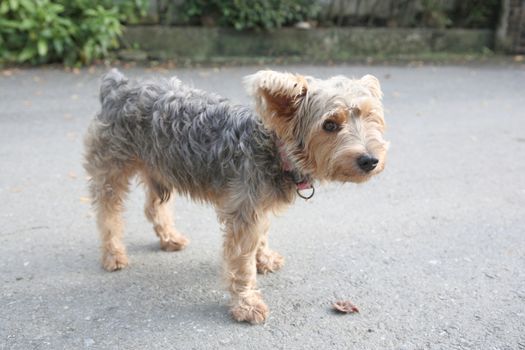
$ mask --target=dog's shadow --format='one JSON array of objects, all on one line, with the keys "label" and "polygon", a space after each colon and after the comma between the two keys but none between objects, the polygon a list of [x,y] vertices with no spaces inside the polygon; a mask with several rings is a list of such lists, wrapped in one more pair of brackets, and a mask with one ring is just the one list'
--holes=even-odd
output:
[{"label": "dog's shadow", "polygon": [[28,321],[35,317],[44,320],[54,330],[68,329],[86,330],[91,336],[99,335],[104,338],[105,331],[114,327],[122,328],[132,336],[134,332],[141,333],[144,329],[169,330],[182,326],[186,328],[209,329],[222,325],[240,324],[231,319],[228,309],[230,298],[222,278],[222,265],[219,242],[208,242],[199,247],[193,244],[181,252],[165,252],[160,249],[157,240],[132,242],[127,245],[130,265],[121,271],[107,272],[101,267],[99,250],[94,243],[82,251],[75,249],[62,251],[55,258],[50,258],[47,251],[36,251],[34,261],[46,262],[30,269],[31,276],[15,281],[16,302],[13,307],[21,303],[34,306],[31,313],[19,312],[19,318]]},{"label": "dog's shadow", "polygon": [[[68,327],[84,328],[83,323],[90,322],[100,323],[108,325],[119,324],[131,333],[135,330],[142,330],[149,325],[157,329],[169,329],[175,325],[180,326],[203,327],[234,323],[228,312],[229,296],[221,279],[221,264],[220,255],[204,254],[184,250],[180,252],[165,252],[160,250],[158,242],[142,244],[128,244],[130,265],[121,271],[106,272],[100,265],[99,251],[95,249],[85,252],[81,261],[70,256],[71,265],[55,272],[53,279],[64,282],[62,286],[57,285],[44,291],[40,290],[39,296],[49,305],[67,305],[67,311],[58,309],[45,316],[55,320],[59,328],[67,318]],[[36,295],[27,295],[29,299],[34,299]]]},{"label": "dog's shadow", "polygon": [[[155,320],[155,327],[172,327],[175,323],[181,326],[204,327],[214,327],[233,324],[243,327],[250,324],[235,322],[229,312],[230,297],[224,282],[220,251],[211,246],[207,248],[214,253],[204,254],[192,250],[191,246],[185,250],[178,252],[165,252],[159,249],[158,241],[140,245],[129,245],[128,251],[131,261],[130,267],[110,274],[99,267],[98,271],[106,281],[114,280],[110,283],[115,287],[110,289],[114,291],[113,298],[121,298],[119,290],[124,290],[123,298],[129,301],[136,300],[128,303],[120,303],[122,313],[133,313],[134,317],[145,320]],[[263,281],[271,277],[266,275],[260,281],[264,285]],[[136,327],[141,327],[140,322]]]}]

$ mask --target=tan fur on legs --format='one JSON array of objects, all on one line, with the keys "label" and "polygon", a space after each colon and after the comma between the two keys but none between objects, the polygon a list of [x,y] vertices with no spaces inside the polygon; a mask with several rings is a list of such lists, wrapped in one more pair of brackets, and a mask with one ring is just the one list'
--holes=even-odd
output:
[{"label": "tan fur on legs", "polygon": [[278,253],[269,249],[268,244],[268,229],[260,239],[260,240],[256,255],[256,264],[257,272],[261,274],[266,274],[269,272],[274,272],[280,269],[284,264],[284,258]]},{"label": "tan fur on legs", "polygon": [[108,170],[92,172],[92,177],[91,192],[97,213],[97,221],[102,243],[101,247],[102,253],[102,266],[108,271],[120,270],[128,265],[128,259],[126,253],[125,247],[122,242],[123,228],[122,214],[123,206],[123,200],[128,190],[129,184],[129,179],[131,175],[129,169],[123,170],[115,168]]},{"label": "tan fur on legs", "polygon": [[171,200],[163,201],[157,193],[153,184],[152,180],[143,175],[144,182],[146,187],[146,197],[145,214],[149,221],[153,224],[155,233],[159,237],[161,250],[170,251],[177,251],[183,249],[190,241],[174,228],[170,206]]},{"label": "tan fur on legs", "polygon": [[255,257],[256,253],[266,220],[261,218],[252,222],[244,222],[240,220],[228,219],[225,222],[224,258],[226,266],[227,281],[232,297],[231,307],[230,311],[234,319],[238,321],[246,321],[254,324],[258,324],[264,322],[268,314],[268,308],[264,302],[260,293],[256,288],[256,261]]}]

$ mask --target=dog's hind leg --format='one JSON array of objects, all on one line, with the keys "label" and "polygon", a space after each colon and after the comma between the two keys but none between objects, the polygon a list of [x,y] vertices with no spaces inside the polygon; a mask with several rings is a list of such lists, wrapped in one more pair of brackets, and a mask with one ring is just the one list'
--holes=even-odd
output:
[{"label": "dog's hind leg", "polygon": [[145,214],[148,219],[153,225],[154,230],[160,241],[160,248],[166,251],[177,251],[182,249],[190,242],[187,238],[181,234],[174,228],[171,210],[171,199],[174,193],[153,179],[147,174],[143,173],[142,177],[146,190],[146,195]]},{"label": "dog's hind leg", "polygon": [[269,249],[268,244],[268,229],[260,239],[260,240],[256,255],[256,262],[257,272],[261,274],[266,274],[269,272],[274,272],[280,269],[284,264],[284,258],[278,253],[274,251]]}]

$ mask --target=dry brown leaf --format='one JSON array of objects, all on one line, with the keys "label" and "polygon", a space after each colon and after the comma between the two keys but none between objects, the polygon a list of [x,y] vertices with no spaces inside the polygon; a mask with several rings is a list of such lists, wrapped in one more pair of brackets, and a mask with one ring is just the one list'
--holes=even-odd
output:
[{"label": "dry brown leaf", "polygon": [[337,311],[341,313],[347,313],[345,314],[354,313],[359,313],[359,309],[352,303],[350,301],[346,300],[347,301],[337,301],[332,304],[333,308]]}]

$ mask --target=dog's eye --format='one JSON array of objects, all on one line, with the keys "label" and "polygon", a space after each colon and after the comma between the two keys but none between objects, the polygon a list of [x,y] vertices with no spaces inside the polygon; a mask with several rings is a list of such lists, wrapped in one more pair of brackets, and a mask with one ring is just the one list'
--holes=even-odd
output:
[{"label": "dog's eye", "polygon": [[339,130],[340,128],[340,126],[335,122],[331,120],[326,120],[323,124],[323,129],[328,132],[334,132]]}]

